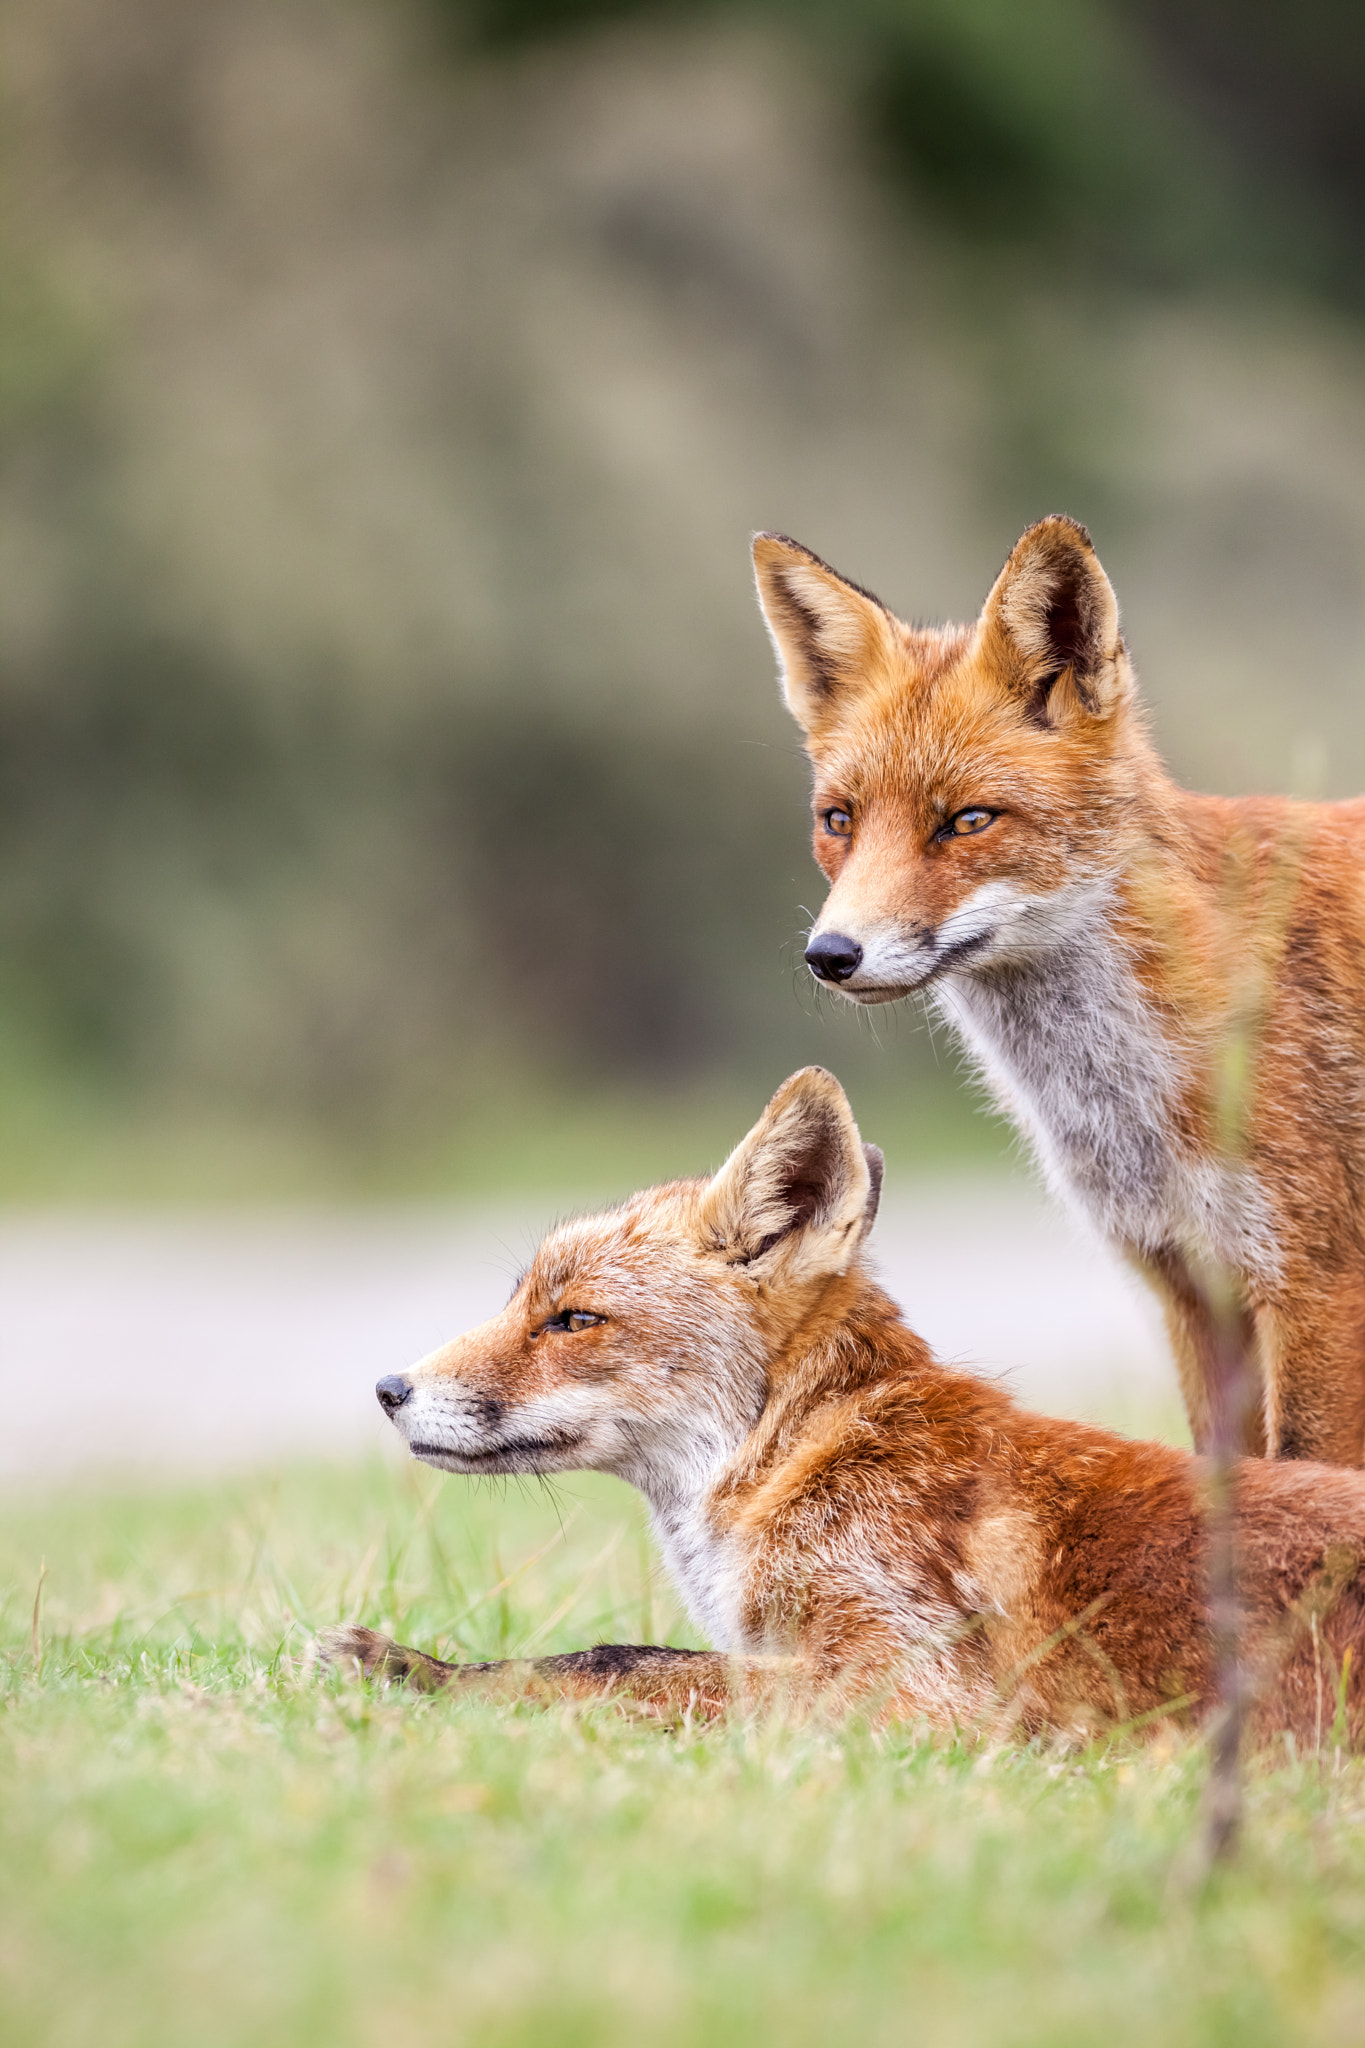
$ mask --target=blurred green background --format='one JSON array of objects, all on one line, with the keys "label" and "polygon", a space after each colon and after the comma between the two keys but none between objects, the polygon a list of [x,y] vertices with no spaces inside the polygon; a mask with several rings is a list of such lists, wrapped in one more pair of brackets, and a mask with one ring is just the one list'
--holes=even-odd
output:
[{"label": "blurred green background", "polygon": [[794,0],[789,5],[467,0],[8,0],[3,12],[4,224],[0,250],[0,1193],[8,1198],[447,1191],[639,1178],[714,1158],[788,1069],[818,1058],[853,1084],[867,1125],[925,1164],[998,1151],[1001,1136],[968,1105],[951,1051],[911,1018],[867,1022],[817,1005],[799,951],[821,885],[806,851],[804,768],[749,589],[746,540],[756,525],[790,530],[909,616],[971,615],[1021,526],[1057,508],[1087,521],[1116,584],[1162,747],[1180,775],[1210,787],[1365,788],[1365,12],[1336,0]]}]

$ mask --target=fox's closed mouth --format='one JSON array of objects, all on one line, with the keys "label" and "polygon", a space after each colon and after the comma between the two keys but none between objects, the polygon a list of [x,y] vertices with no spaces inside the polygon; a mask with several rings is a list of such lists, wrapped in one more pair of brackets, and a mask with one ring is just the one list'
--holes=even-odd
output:
[{"label": "fox's closed mouth", "polygon": [[992,942],[996,934],[992,931],[977,934],[951,943],[931,957],[925,972],[917,978],[902,983],[869,984],[862,987],[843,985],[836,991],[850,1000],[866,1004],[876,1004],[892,1002],[922,991],[942,974]]},{"label": "fox's closed mouth", "polygon": [[463,1465],[477,1465],[516,1455],[538,1455],[570,1451],[576,1447],[578,1438],[514,1440],[482,1450],[467,1450],[424,1442],[409,1443],[411,1456],[433,1462],[458,1460]]},{"label": "fox's closed mouth", "polygon": [[834,991],[848,1001],[868,1005],[895,1002],[915,993],[926,984],[922,981],[900,985],[871,985],[861,988],[841,987]]},{"label": "fox's closed mouth", "polygon": [[935,964],[935,973],[979,951],[996,937],[995,930],[978,933],[949,944],[942,952]]}]

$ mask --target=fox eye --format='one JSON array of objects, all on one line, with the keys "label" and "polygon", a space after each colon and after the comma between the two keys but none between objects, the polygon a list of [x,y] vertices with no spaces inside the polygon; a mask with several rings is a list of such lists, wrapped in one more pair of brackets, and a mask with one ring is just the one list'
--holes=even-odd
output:
[{"label": "fox eye", "polygon": [[535,1334],[560,1333],[575,1333],[603,1323],[607,1320],[604,1316],[590,1312],[573,1309],[566,1309],[549,1318]]},{"label": "fox eye", "polygon": [[985,830],[999,814],[985,807],[969,807],[955,815],[941,830],[937,836],[942,839],[960,836],[970,836]]},{"label": "fox eye", "polygon": [[833,807],[822,812],[823,823],[827,832],[833,836],[850,836],[853,828],[851,813],[846,809],[839,807]]}]

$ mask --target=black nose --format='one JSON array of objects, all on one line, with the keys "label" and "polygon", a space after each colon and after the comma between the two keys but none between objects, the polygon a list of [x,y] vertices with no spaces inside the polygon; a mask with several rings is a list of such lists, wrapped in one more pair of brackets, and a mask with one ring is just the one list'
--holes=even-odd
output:
[{"label": "black nose", "polygon": [[388,1415],[392,1416],[410,1397],[412,1390],[410,1383],[401,1375],[393,1374],[380,1379],[376,1385],[375,1391],[380,1404]]},{"label": "black nose", "polygon": [[822,980],[838,983],[846,982],[856,973],[863,957],[863,949],[857,941],[838,933],[825,933],[813,937],[805,952],[805,959],[812,972]]}]

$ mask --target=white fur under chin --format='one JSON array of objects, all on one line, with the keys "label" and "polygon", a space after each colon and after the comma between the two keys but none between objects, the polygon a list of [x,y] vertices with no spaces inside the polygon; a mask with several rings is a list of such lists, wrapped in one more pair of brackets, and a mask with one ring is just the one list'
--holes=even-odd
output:
[{"label": "white fur under chin", "polygon": [[1268,1203],[1253,1174],[1183,1150],[1173,1141],[1175,1101],[1186,1079],[1185,1055],[1163,1029],[1110,935],[1103,907],[1037,959],[1002,967],[973,965],[945,976],[935,989],[936,1006],[964,1040],[996,1099],[1032,1141],[1051,1185],[1103,1233],[1147,1254],[1171,1245],[1252,1271],[1274,1274],[1278,1255]]}]

